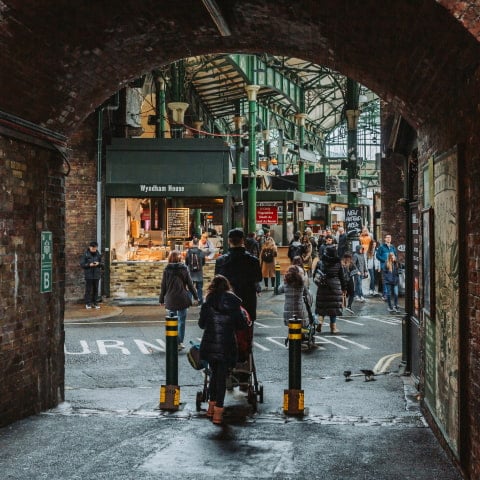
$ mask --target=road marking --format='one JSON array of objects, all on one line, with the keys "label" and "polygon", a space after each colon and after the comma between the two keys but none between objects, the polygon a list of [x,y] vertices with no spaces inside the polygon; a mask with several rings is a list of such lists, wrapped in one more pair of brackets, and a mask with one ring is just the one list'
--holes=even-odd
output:
[{"label": "road marking", "polygon": [[340,320],[344,321],[344,322],[360,326],[364,326],[366,324],[358,322],[347,319],[343,317],[336,317]]},{"label": "road marking", "polygon": [[[266,337],[266,339],[273,343],[282,347],[283,348],[285,348],[285,338],[287,337]],[[281,342],[276,340],[277,338],[282,339],[283,339]]]},{"label": "road marking", "polygon": [[336,335],[335,338],[338,338],[345,342],[349,343],[363,349],[369,349],[371,348],[364,345],[353,341],[346,338],[345,336],[341,335]]},{"label": "road marking", "polygon": [[377,317],[369,316],[368,319],[379,322],[392,325],[398,325],[400,322],[401,324],[401,320],[387,320]]},{"label": "road marking", "polygon": [[[266,329],[277,328],[281,325],[267,325],[257,321],[257,319],[254,323],[254,327],[264,328]],[[262,319],[265,320],[271,320],[269,319]]]},{"label": "road marking", "polygon": [[[315,338],[315,344],[317,344],[328,343],[336,346],[339,348],[346,350],[348,349],[348,347],[338,344],[325,337],[322,337],[319,339],[316,336]],[[319,340],[321,340],[320,341],[316,341]]]},{"label": "road marking", "polygon": [[399,353],[395,353],[397,354],[393,354],[387,355],[381,358],[374,367],[373,370],[376,373],[382,373],[386,372],[387,368],[390,366],[394,359],[399,357],[403,354]]},{"label": "road marking", "polygon": [[165,352],[166,350],[166,345],[164,341],[160,339],[156,339],[160,346],[147,342],[143,340],[134,339],[134,341],[142,354],[152,354],[155,350],[161,352]]},{"label": "road marking", "polygon": [[254,341],[253,344],[255,346],[260,349],[264,351],[270,351],[270,349],[266,347],[265,347],[258,343]]}]

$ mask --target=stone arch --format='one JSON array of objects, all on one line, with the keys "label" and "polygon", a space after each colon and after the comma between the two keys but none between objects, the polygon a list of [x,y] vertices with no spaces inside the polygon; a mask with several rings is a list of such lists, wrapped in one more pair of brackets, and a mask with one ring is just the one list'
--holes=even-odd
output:
[{"label": "stone arch", "polygon": [[[479,197],[480,191],[475,181],[479,174],[480,122],[480,53],[478,21],[480,7],[474,2],[424,0],[417,2],[350,2],[346,0],[252,1],[227,0],[221,3],[222,13],[233,35],[222,38],[201,2],[123,1],[113,11],[108,1],[86,6],[66,0],[57,3],[54,10],[45,9],[41,1],[33,4],[18,0],[5,0],[0,7],[0,82],[2,86],[0,146],[9,163],[0,163],[0,171],[12,184],[12,188],[1,192],[3,229],[7,224],[8,232],[2,237],[1,272],[7,271],[22,236],[22,261],[28,261],[40,253],[31,225],[54,207],[62,210],[62,172],[58,154],[48,148],[48,135],[35,141],[31,150],[37,149],[50,159],[54,179],[50,184],[44,178],[41,187],[34,187],[36,178],[46,173],[35,166],[38,155],[26,149],[33,142],[21,136],[29,133],[32,125],[22,126],[23,120],[72,139],[78,128],[97,107],[129,81],[154,68],[186,56],[219,52],[255,52],[260,48],[265,52],[295,56],[328,66],[364,84],[389,103],[422,134],[420,153],[423,157],[463,143],[463,169],[471,174],[461,182],[465,224],[462,269],[466,272],[470,260],[475,262],[480,216],[471,200]],[[19,416],[53,406],[61,395],[63,385],[60,323],[63,307],[63,284],[58,281],[54,298],[47,300],[36,292],[34,282],[25,277],[26,286],[31,289],[31,297],[21,310],[13,310],[10,303],[0,304],[0,313],[13,324],[28,316],[30,322],[37,321],[47,333],[54,332],[48,352],[33,373],[31,385],[24,383],[21,391],[15,390],[13,377],[20,366],[13,357],[8,360],[6,372],[13,375],[4,382],[10,393],[6,401],[13,403],[28,391],[18,406]],[[48,203],[39,205],[34,215],[25,214],[28,226],[18,235],[14,234],[15,209],[20,203],[13,193],[18,175],[26,178],[28,187],[35,193],[31,198],[43,200],[42,191],[49,192]],[[478,372],[468,369],[475,361],[475,351],[471,348],[465,358],[467,364],[464,376],[472,383],[466,402],[480,398]],[[465,405],[471,412],[471,426],[464,443],[478,446],[480,435],[475,415],[479,403]],[[60,277],[64,273],[62,213],[57,213],[58,258],[55,265]],[[470,286],[465,284],[472,321],[476,318],[476,279],[472,277]],[[16,141],[10,140],[9,128],[17,132]],[[10,276],[4,274],[7,295]],[[8,330],[3,344],[11,340]],[[464,464],[468,465],[468,454],[463,457]],[[478,464],[473,474],[480,472]]]},{"label": "stone arch", "polygon": [[[280,1],[274,5],[269,2],[224,2],[222,11],[232,33],[230,37],[221,37],[201,3],[194,2],[188,7],[162,2],[154,2],[137,7],[134,2],[125,2],[113,12],[101,5],[85,7],[65,3],[55,16],[43,8],[23,5],[20,1],[8,2],[16,7],[5,9],[3,21],[9,34],[3,37],[5,47],[0,62],[9,68],[2,69],[4,94],[2,110],[68,135],[99,105],[128,81],[155,67],[189,55],[219,52],[254,52],[261,45],[262,50],[306,59],[330,67],[360,82],[394,105],[416,128],[433,123],[459,103],[455,92],[462,82],[459,72],[471,75],[478,66],[478,43],[449,12],[436,2],[362,2],[357,5],[343,1],[326,0],[318,2],[304,1],[296,2]],[[17,38],[22,38],[22,48],[18,48]]]}]

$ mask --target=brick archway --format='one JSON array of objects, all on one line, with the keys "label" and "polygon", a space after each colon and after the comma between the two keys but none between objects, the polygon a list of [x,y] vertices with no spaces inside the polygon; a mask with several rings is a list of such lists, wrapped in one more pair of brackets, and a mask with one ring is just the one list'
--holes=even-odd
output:
[{"label": "brick archway", "polygon": [[[0,84],[2,88],[0,103],[0,170],[5,188],[0,191],[1,285],[0,316],[3,320],[1,351],[6,360],[0,380],[9,393],[0,400],[3,424],[54,405],[63,395],[63,334],[62,330],[64,257],[63,174],[59,155],[48,147],[48,135],[32,141],[21,121],[27,121],[72,140],[77,130],[97,107],[129,81],[156,67],[187,56],[218,52],[256,52],[260,49],[271,54],[294,56],[328,66],[364,84],[397,109],[421,134],[420,154],[425,158],[435,152],[441,152],[456,144],[463,144],[464,170],[471,174],[461,180],[459,199],[468,223],[464,229],[466,258],[461,259],[463,272],[475,261],[480,217],[473,200],[480,196],[480,188],[474,180],[479,172],[480,128],[480,53],[479,6],[474,2],[424,0],[417,2],[350,2],[346,0],[291,1],[281,0],[275,2],[227,0],[219,3],[232,36],[222,37],[201,2],[124,1],[113,11],[107,1],[87,6],[65,0],[46,10],[40,1],[6,0],[0,5]],[[33,266],[39,254],[37,231],[49,225],[56,239],[54,269],[59,280],[49,298],[38,293],[37,272]],[[464,443],[478,447],[480,435],[477,424],[479,372],[467,371],[471,385],[468,396],[477,400],[469,404],[472,426]],[[477,314],[477,278],[471,278],[467,293],[473,324]],[[20,259],[21,296],[14,303],[10,294],[19,281],[14,275],[18,255]],[[474,364],[479,346],[468,351],[467,361]],[[27,362],[19,361],[28,348]],[[23,338],[35,338],[26,347]],[[17,132],[14,141],[9,131]]]},{"label": "brick archway", "polygon": [[[114,12],[100,4],[84,7],[66,2],[53,12],[38,6],[10,0],[3,13],[2,53],[0,59],[3,95],[1,110],[68,135],[99,105],[128,81],[157,66],[187,56],[204,53],[257,51],[260,45],[265,52],[299,57],[330,67],[362,83],[390,102],[417,128],[449,117],[459,101],[456,93],[463,83],[458,72],[477,68],[478,42],[450,12],[434,1],[389,3],[372,1],[358,3],[330,0],[314,2],[222,2],[222,13],[233,35],[222,38],[201,2],[180,3],[162,2],[124,2]],[[467,14],[459,18],[478,36],[474,22],[467,23]],[[453,13],[457,14],[452,2],[447,2]]]}]

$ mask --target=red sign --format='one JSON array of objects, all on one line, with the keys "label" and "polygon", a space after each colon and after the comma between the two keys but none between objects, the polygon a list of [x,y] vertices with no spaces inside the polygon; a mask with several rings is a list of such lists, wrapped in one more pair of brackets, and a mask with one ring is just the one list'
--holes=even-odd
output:
[{"label": "red sign", "polygon": [[257,208],[256,213],[256,224],[278,224],[278,207],[274,206],[262,206]]}]

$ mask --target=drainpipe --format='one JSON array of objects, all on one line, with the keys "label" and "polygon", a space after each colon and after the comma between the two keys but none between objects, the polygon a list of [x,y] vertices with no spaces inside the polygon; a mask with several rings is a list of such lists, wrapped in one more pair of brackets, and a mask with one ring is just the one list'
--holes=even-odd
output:
[{"label": "drainpipe", "polygon": [[[115,100],[114,104],[104,105],[97,110],[97,163],[96,167],[97,172],[96,185],[96,240],[98,244],[98,251],[102,252],[102,204],[103,200],[102,191],[102,161],[103,139],[103,116],[104,110],[111,111],[115,111],[119,109],[120,103],[119,91],[115,95]],[[109,273],[106,268],[105,275],[108,278]],[[101,280],[100,281],[100,291],[102,291]],[[105,284],[109,284],[106,280]]]}]

